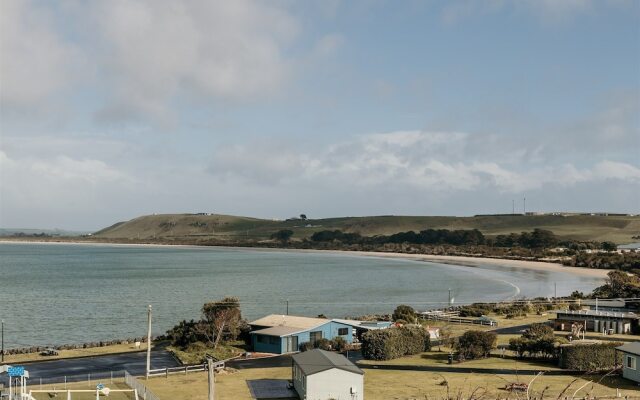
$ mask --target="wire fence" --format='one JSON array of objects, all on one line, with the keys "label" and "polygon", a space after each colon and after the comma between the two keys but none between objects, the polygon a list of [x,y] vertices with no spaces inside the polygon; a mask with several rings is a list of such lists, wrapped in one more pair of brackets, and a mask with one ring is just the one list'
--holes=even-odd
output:
[{"label": "wire fence", "polygon": [[157,396],[141,382],[134,376],[125,371],[125,382],[128,386],[137,391],[138,396],[145,400],[159,400],[161,399]]}]

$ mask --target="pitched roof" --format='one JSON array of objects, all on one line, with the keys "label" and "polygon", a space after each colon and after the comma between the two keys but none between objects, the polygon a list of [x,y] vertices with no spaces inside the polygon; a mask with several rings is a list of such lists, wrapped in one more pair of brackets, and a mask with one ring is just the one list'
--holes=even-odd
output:
[{"label": "pitched roof", "polygon": [[298,316],[272,314],[249,323],[250,325],[255,326],[273,327],[278,326],[282,326],[299,328],[302,330],[311,329],[329,322],[330,320],[322,318],[314,318]]},{"label": "pitched roof", "polygon": [[360,328],[366,330],[372,330],[388,328],[393,323],[389,321],[363,321],[344,319],[332,319],[333,322],[335,322],[346,325],[349,325],[353,327]]},{"label": "pitched roof", "polygon": [[287,336],[304,331],[304,329],[293,327],[280,326],[276,326],[250,332],[252,334],[257,334],[282,337]]},{"label": "pitched roof", "polygon": [[637,342],[625,343],[625,344],[615,349],[628,353],[638,355],[640,355],[640,342],[636,341]]},{"label": "pitched roof", "polygon": [[298,365],[307,376],[334,368],[335,368],[362,375],[365,373],[363,371],[341,354],[326,351],[319,349],[312,350],[296,354],[292,356],[294,363]]}]

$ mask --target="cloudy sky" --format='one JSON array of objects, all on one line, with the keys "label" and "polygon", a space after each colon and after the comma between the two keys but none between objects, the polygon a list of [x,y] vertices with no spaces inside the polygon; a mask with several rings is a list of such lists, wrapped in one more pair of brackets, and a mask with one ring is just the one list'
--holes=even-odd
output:
[{"label": "cloudy sky", "polygon": [[526,195],[528,210],[554,210],[640,212],[640,2],[631,0],[409,1],[253,1],[51,1],[1,0],[0,5],[0,82],[1,104],[0,179],[0,227],[95,229],[144,214],[172,212],[212,212],[282,219],[303,212],[312,217],[385,214],[454,215],[510,212],[513,198],[520,210]]}]

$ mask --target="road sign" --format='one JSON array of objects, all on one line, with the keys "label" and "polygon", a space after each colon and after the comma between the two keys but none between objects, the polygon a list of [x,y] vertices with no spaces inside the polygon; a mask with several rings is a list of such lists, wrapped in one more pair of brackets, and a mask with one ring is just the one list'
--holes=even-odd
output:
[{"label": "road sign", "polygon": [[23,366],[16,366],[14,367],[9,367],[7,371],[9,376],[12,377],[19,377],[23,376],[25,371]]}]

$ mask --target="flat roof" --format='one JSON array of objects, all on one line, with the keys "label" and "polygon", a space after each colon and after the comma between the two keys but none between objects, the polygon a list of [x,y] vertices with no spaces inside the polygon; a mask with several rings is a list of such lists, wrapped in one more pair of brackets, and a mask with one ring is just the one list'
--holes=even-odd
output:
[{"label": "flat roof", "polygon": [[286,315],[272,314],[251,322],[249,324],[253,326],[258,326],[271,327],[282,326],[300,328],[299,330],[304,330],[314,328],[332,321],[328,319]]},{"label": "flat roof", "polygon": [[552,311],[558,315],[569,315],[573,317],[605,317],[612,318],[635,319],[640,319],[640,315],[632,312],[622,312],[606,311],[584,310],[578,310],[574,311],[570,310],[555,310],[557,311]]},{"label": "flat roof", "polygon": [[364,321],[344,319],[334,319],[331,321],[338,323],[346,325],[350,325],[350,326],[367,330],[371,330],[388,328],[392,323],[391,321]]},{"label": "flat roof", "polygon": [[296,354],[292,356],[294,363],[298,365],[307,376],[330,369],[335,368],[361,375],[364,375],[363,371],[341,354],[331,352],[318,349],[312,350]]},{"label": "flat roof", "polygon": [[255,331],[249,332],[252,334],[256,334],[274,336],[282,337],[305,331],[305,329],[295,327],[277,326],[275,327],[271,327]]},{"label": "flat roof", "polygon": [[640,342],[636,341],[637,342],[625,343],[625,344],[615,349],[628,353],[636,355],[640,355]]}]

